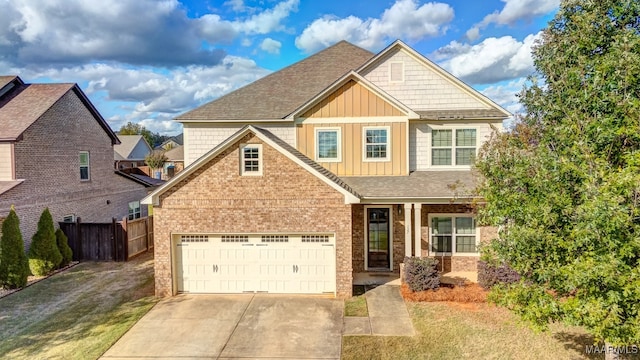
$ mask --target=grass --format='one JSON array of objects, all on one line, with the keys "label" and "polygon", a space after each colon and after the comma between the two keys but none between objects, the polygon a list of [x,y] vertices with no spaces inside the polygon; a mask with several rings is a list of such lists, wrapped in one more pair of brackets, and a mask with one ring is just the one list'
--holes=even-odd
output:
[{"label": "grass", "polygon": [[0,340],[0,358],[33,359],[97,359],[158,301],[153,295],[153,259],[150,253],[127,263],[93,262],[82,263],[66,271],[62,272],[13,294],[0,299]]},{"label": "grass", "polygon": [[343,336],[342,359],[543,359],[600,359],[604,356],[585,355],[585,345],[593,343],[593,338],[580,328],[553,325],[550,332],[538,334],[518,323],[515,317],[505,309],[482,303],[472,303],[466,304],[447,302],[435,302],[415,303],[407,302],[407,306],[417,335],[412,337]]},{"label": "grass", "polygon": [[368,316],[368,312],[366,300],[363,294],[358,296],[353,296],[352,298],[345,300],[345,304],[344,315],[351,317],[364,317]]}]

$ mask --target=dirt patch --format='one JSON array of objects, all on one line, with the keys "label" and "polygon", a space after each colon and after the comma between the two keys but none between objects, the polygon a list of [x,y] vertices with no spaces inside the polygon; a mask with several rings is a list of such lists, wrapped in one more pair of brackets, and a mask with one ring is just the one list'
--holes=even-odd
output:
[{"label": "dirt patch", "polygon": [[416,292],[412,292],[406,284],[401,285],[401,293],[404,299],[408,301],[419,302],[445,302],[468,303],[486,303],[488,292],[477,284],[469,284],[461,286],[450,286],[440,287],[439,289]]}]

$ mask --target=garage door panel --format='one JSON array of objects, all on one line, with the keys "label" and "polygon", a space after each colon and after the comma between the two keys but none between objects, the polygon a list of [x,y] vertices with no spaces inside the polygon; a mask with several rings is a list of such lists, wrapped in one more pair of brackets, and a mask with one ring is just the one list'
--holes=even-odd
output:
[{"label": "garage door panel", "polygon": [[247,292],[296,293],[316,293],[335,292],[335,252],[333,236],[327,235],[181,235],[180,238],[190,239],[195,242],[176,241],[175,262],[178,291],[183,292],[236,293]]}]

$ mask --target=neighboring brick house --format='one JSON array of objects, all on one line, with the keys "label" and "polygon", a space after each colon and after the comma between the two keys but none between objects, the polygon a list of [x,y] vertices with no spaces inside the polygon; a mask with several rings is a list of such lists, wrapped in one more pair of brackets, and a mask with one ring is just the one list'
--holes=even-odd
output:
[{"label": "neighboring brick house", "polygon": [[20,225],[27,249],[36,230],[38,220],[45,207],[49,207],[55,223],[80,217],[83,222],[109,222],[113,217],[120,218],[128,215],[130,210],[142,216],[146,216],[146,207],[140,207],[140,201],[147,193],[145,186],[115,171],[113,167],[113,145],[120,142],[105,121],[76,84],[25,84],[18,76],[0,76],[0,216],[6,216],[13,204],[20,221]]},{"label": "neighboring brick house", "polygon": [[147,155],[151,153],[152,149],[146,140],[142,135],[118,135],[120,143],[114,145],[114,155],[115,169],[120,170],[145,166],[145,159]]},{"label": "neighboring brick house", "polygon": [[405,256],[437,257],[444,272],[476,271],[479,244],[495,235],[494,229],[477,226],[472,209],[474,181],[471,164],[483,141],[511,114],[398,40],[376,55],[343,41],[303,60],[176,118],[184,125],[185,169],[142,201],[154,205],[156,295],[165,296],[181,292],[223,292],[327,293],[349,298],[355,275],[366,272],[397,273]]}]

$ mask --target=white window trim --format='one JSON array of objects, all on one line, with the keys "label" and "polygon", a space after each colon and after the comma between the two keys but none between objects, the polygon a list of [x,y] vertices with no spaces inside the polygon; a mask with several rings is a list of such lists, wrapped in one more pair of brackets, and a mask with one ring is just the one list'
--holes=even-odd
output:
[{"label": "white window trim", "polygon": [[[89,181],[91,180],[91,176],[90,167],[91,169],[90,162],[90,155],[89,151],[79,151],[78,155],[78,159],[80,162],[80,155],[82,154],[86,154],[87,156],[87,166],[86,164],[87,172],[87,179],[82,179],[81,174],[80,177],[80,181]],[[78,170],[80,170],[85,165],[79,164],[79,166]]]},{"label": "white window trim", "polygon": [[428,251],[430,255],[441,256],[457,256],[478,257],[481,255],[478,251],[474,253],[456,253],[455,238],[456,237],[455,230],[452,234],[451,252],[432,252],[432,237],[433,235],[432,218],[436,217],[451,217],[453,222],[452,223],[453,231],[455,229],[455,218],[473,218],[475,225],[476,250],[480,244],[480,227],[478,226],[476,216],[471,214],[455,213],[433,213],[428,215]]},{"label": "white window trim", "polygon": [[[390,126],[364,126],[362,134],[362,156],[363,162],[386,162],[390,161],[391,157],[391,130]],[[366,138],[366,134],[367,130],[378,130],[383,129],[387,131],[387,141],[386,143],[387,149],[385,158],[367,158],[367,153],[366,151],[367,147]]]},{"label": "white window trim", "polygon": [[[389,62],[388,75],[388,79],[389,83],[404,83],[405,79],[405,65],[403,61],[392,61],[394,62]],[[399,64],[401,65],[401,69],[402,79],[400,80],[392,80],[392,65],[394,64]]]},{"label": "white window trim", "polygon": [[[342,138],[341,133],[342,127],[315,127],[315,161],[320,162],[342,162]],[[337,131],[337,158],[319,158],[319,133],[324,131]]]},{"label": "white window trim", "polygon": [[[441,169],[470,169],[472,165],[455,165],[456,155],[456,149],[458,148],[463,149],[467,148],[471,148],[471,146],[464,146],[456,147],[456,130],[466,130],[471,129],[476,131],[476,135],[475,154],[477,157],[479,148],[478,144],[479,130],[478,128],[471,126],[449,127],[437,127],[429,126],[430,128],[428,141],[429,143],[428,162],[430,167]],[[449,147],[433,147],[433,130],[451,130],[452,134],[452,145]],[[433,149],[451,149],[451,165],[433,165]]]},{"label": "white window trim", "polygon": [[[262,144],[240,144],[240,176],[263,176],[263,149]],[[259,170],[254,172],[255,171],[245,171],[244,160],[245,162],[244,153],[244,148],[258,148],[258,166]]]},{"label": "white window trim", "polygon": [[369,270],[368,261],[368,224],[367,209],[372,208],[389,208],[389,241],[389,271],[393,271],[393,255],[394,243],[393,230],[394,216],[393,211],[394,205],[364,205],[364,212],[363,216],[364,220],[364,257],[365,271]]},{"label": "white window trim", "polygon": [[[129,202],[128,205],[129,207],[131,204],[135,204],[134,205],[133,213],[128,213],[128,220],[135,220],[141,218],[142,213],[141,210],[141,205],[140,201],[131,201],[133,202]],[[135,206],[137,203],[137,212]],[[138,215],[136,218],[136,214]]]}]

